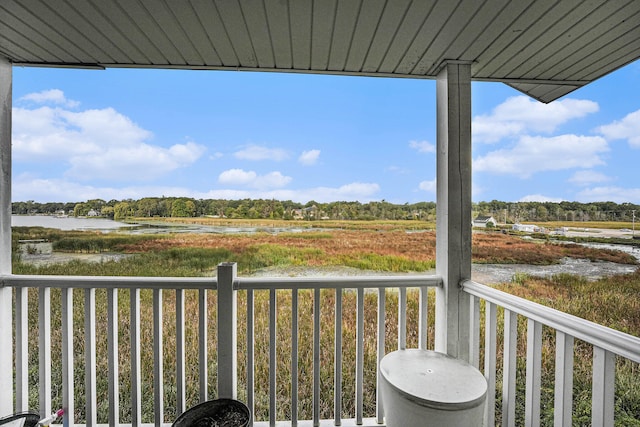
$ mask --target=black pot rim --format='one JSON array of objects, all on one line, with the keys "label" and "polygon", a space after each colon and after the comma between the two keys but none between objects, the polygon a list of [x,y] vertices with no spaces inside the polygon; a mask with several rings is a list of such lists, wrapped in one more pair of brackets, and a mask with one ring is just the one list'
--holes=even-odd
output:
[{"label": "black pot rim", "polygon": [[203,402],[190,408],[177,417],[171,427],[180,427],[190,425],[185,423],[190,417],[194,417],[194,419],[199,419],[199,414],[201,411],[204,415],[207,409],[211,409],[221,407],[233,407],[237,412],[247,414],[247,421],[242,427],[250,425],[252,415],[247,405],[240,401],[235,399],[223,398],[219,398]]}]

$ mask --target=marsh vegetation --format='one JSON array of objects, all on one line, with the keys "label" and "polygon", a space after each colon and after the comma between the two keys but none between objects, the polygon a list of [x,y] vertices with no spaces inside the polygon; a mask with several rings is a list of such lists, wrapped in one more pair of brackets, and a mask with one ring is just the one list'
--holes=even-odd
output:
[{"label": "marsh vegetation", "polygon": [[[94,253],[117,252],[130,255],[117,261],[90,263],[75,260],[64,264],[34,265],[15,259],[13,272],[20,274],[163,276],[212,276],[219,262],[236,261],[240,275],[250,275],[267,268],[349,266],[353,268],[381,272],[423,272],[433,269],[435,262],[435,233],[427,230],[405,230],[400,224],[386,223],[370,227],[351,226],[300,233],[257,233],[246,235],[193,234],[138,235],[113,233],[65,232],[43,229],[14,229],[14,239],[46,239],[52,242],[55,251]],[[579,276],[561,275],[545,278],[517,275],[511,283],[498,285],[500,289],[640,337],[640,272],[589,281]],[[577,245],[527,240],[498,233],[474,233],[473,257],[475,263],[553,264],[566,257],[631,264],[638,262],[633,256],[617,251],[595,249]],[[287,419],[290,413],[291,331],[292,291],[278,291],[277,401],[278,419]],[[310,291],[298,291],[299,313],[299,415],[301,419],[311,419],[313,327],[311,320],[314,294]],[[335,290],[321,292],[321,418],[333,418],[333,406]],[[268,332],[269,294],[265,291],[255,291],[256,420],[268,418]],[[356,311],[356,292],[344,291],[342,312],[343,339],[343,417],[354,417]],[[619,360],[616,378],[616,426],[640,425],[640,393],[636,385],[640,372],[637,364]],[[166,290],[163,294],[165,411],[167,423],[176,418],[175,361],[175,295]],[[130,422],[130,375],[129,296],[127,290],[121,290],[118,299],[119,337],[120,416],[123,423]],[[378,293],[368,291],[365,295],[365,355],[364,380],[365,416],[372,416],[375,404],[376,322]],[[145,422],[153,421],[152,293],[141,291],[143,390],[143,417]],[[587,344],[576,342],[574,385],[575,425],[590,425],[591,350]],[[188,314],[198,312],[198,291],[187,291],[185,297],[187,320],[186,352],[187,376],[187,408],[198,403],[197,318]],[[76,421],[84,420],[84,300],[82,290],[74,290],[74,321]],[[544,329],[542,425],[552,425],[553,395],[554,333]],[[54,405],[60,405],[61,364],[59,291],[52,291],[52,324]],[[246,292],[240,291],[238,312],[239,399],[246,399]],[[98,373],[107,372],[106,347],[106,290],[96,290]],[[32,407],[38,406],[38,326],[36,309],[30,311],[30,396]],[[216,390],[216,292],[208,292],[208,302],[211,330],[208,334],[210,390]],[[386,352],[397,348],[397,292],[386,291]],[[407,306],[408,347],[417,347],[418,291],[409,291]],[[521,321],[519,331],[518,387],[524,389],[526,323]],[[108,383],[105,375],[98,375],[99,422],[106,422]],[[37,307],[37,289],[29,291],[30,307]],[[429,324],[433,326],[434,298],[430,294]],[[430,326],[427,341],[432,345],[434,332]],[[501,346],[499,342],[498,363],[501,367]],[[524,409],[519,403],[520,420]],[[501,404],[498,384],[498,410]]]}]

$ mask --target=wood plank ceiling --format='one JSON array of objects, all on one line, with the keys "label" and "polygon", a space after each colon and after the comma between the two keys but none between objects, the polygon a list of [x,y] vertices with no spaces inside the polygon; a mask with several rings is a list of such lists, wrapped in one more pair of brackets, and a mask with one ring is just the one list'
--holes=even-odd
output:
[{"label": "wood plank ceiling", "polygon": [[17,65],[89,67],[130,67],[252,70],[434,79],[444,60],[471,62],[473,80],[503,82],[544,102],[552,101],[639,58],[640,54],[640,0],[628,0],[273,0],[1,0],[0,5],[0,54]]}]

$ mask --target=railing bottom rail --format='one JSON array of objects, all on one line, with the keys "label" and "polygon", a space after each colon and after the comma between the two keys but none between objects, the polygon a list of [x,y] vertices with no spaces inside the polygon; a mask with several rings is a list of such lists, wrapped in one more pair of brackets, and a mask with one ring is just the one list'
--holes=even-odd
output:
[{"label": "railing bottom rail", "polygon": [[[335,421],[332,419],[319,420],[319,424],[314,424],[312,420],[297,421],[297,424],[294,424],[290,421],[279,421],[275,423],[275,427],[295,427],[293,426],[302,427],[335,427]],[[379,424],[375,418],[363,418],[362,424],[358,424],[356,419],[342,419],[340,426],[343,427],[385,427],[387,424]],[[272,425],[267,421],[262,422],[255,422],[251,425],[255,427],[269,427]]]},{"label": "railing bottom rail", "polygon": [[[317,425],[311,420],[301,420],[294,424],[292,421],[277,421],[274,426],[277,427],[335,427],[336,425],[334,419],[321,419]],[[342,419],[340,426],[343,427],[386,427],[385,423],[379,424],[375,418],[364,418],[361,424],[357,424],[357,419]],[[123,423],[119,423],[118,427],[156,427],[156,423],[143,423],[135,426],[131,424]],[[270,427],[271,425],[269,421],[252,422],[252,427]],[[100,423],[95,425],[95,427],[109,427],[109,424],[105,423]],[[163,423],[160,427],[172,427],[172,423]],[[86,424],[73,424],[69,427],[84,427]],[[63,424],[51,424],[51,427],[63,427]]]}]

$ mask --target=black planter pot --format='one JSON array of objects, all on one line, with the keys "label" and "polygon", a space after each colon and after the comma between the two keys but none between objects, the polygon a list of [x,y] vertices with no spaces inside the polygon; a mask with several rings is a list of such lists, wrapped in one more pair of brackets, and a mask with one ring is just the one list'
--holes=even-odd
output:
[{"label": "black planter pot", "polygon": [[249,426],[251,419],[251,414],[247,406],[243,403],[237,400],[231,399],[216,399],[199,404],[187,410],[178,417],[171,427],[245,427]]},{"label": "black planter pot", "polygon": [[18,422],[22,422],[24,427],[35,427],[40,419],[41,418],[39,414],[35,412],[21,412],[23,413],[18,413],[1,418],[0,419],[0,426],[11,423]]}]

